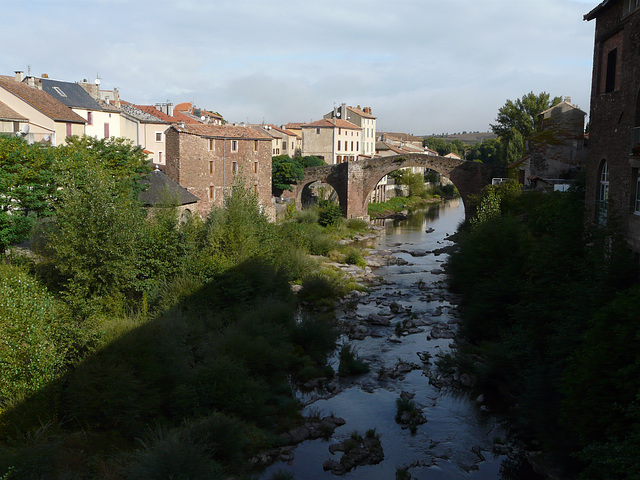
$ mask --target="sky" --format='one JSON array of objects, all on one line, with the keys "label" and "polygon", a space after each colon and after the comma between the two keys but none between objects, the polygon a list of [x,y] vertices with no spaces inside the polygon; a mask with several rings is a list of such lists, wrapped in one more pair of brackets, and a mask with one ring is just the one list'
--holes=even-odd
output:
[{"label": "sky", "polygon": [[593,9],[600,0],[294,0],[21,0],[0,0],[0,28],[5,42],[0,52],[0,74],[13,75],[17,69],[39,76],[44,73],[59,81],[101,80],[101,89],[118,88],[122,99],[137,104],[193,102],[197,107],[221,113],[228,122],[283,124],[316,121],[338,104],[369,106],[377,120],[377,130],[423,135],[469,131],[489,131],[501,106],[530,92],[547,92],[554,96],[570,96],[573,103],[588,114],[595,24],[583,20],[583,15]]}]

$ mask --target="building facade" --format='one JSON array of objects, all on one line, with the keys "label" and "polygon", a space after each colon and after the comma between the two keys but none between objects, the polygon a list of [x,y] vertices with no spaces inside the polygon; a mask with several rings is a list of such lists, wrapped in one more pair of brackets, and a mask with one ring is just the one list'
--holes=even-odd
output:
[{"label": "building facade", "polygon": [[316,156],[322,159],[328,164],[337,164],[357,160],[360,153],[362,129],[358,126],[345,120],[333,118],[335,119],[324,119],[307,124],[302,124],[302,156]]},{"label": "building facade", "polygon": [[589,150],[587,165],[586,194],[587,214],[590,220],[605,225],[610,224],[619,227],[634,251],[640,252],[640,147],[640,54],[640,0],[608,0],[602,2],[584,17],[586,21],[596,20],[590,113]]},{"label": "building facade", "polygon": [[257,130],[246,126],[220,125],[192,125],[180,124],[169,127],[166,132],[166,146],[167,152],[165,174],[200,199],[193,209],[203,218],[207,216],[212,207],[223,207],[226,194],[230,194],[232,185],[237,178],[241,178],[248,189],[256,195],[259,204],[269,218],[275,218],[275,209],[271,201],[272,145],[272,138]]},{"label": "building facade", "polygon": [[351,107],[343,103],[338,107],[334,108],[334,110],[323,116],[326,119],[338,118],[353,123],[361,128],[361,138],[359,154],[368,157],[373,157],[376,153],[376,117],[372,115],[371,107]]}]

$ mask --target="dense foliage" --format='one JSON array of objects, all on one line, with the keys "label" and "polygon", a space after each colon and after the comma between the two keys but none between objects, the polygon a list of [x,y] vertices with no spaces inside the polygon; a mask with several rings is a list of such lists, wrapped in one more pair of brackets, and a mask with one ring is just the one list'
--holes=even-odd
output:
[{"label": "dense foliage", "polygon": [[517,196],[490,189],[482,201],[487,207],[473,224],[459,232],[459,251],[450,257],[449,268],[453,287],[463,295],[463,319],[462,332],[466,342],[458,351],[459,368],[477,377],[478,388],[490,394],[511,413],[515,427],[524,438],[540,447],[574,476],[580,471],[585,478],[636,478],[628,474],[638,471],[637,455],[631,454],[639,439],[637,394],[640,390],[636,303],[638,299],[637,267],[621,238],[607,232],[584,230],[582,192],[548,195],[528,193]]},{"label": "dense foliage", "polygon": [[27,239],[34,222],[38,216],[45,216],[50,213],[52,200],[56,190],[54,179],[54,150],[43,148],[38,145],[29,145],[20,137],[0,135],[0,255],[4,254],[5,249],[11,244],[21,242]]},{"label": "dense foliage", "polygon": [[287,155],[280,155],[272,158],[272,185],[273,193],[277,195],[281,194],[284,189],[290,191],[294,188],[291,186],[303,178],[304,174],[304,169],[311,167],[325,165],[324,161],[317,157],[313,156],[298,157],[292,158]]},{"label": "dense foliage", "polygon": [[[73,138],[66,147],[41,151],[54,156],[50,169],[57,193],[47,201],[53,215],[39,226],[35,240],[38,256],[10,256],[15,265],[0,265],[0,432],[0,478],[109,479],[224,478],[247,470],[249,457],[259,450],[278,445],[278,433],[299,423],[299,406],[292,393],[292,383],[333,375],[326,361],[337,339],[333,318],[299,309],[299,300],[327,302],[353,288],[337,271],[322,269],[308,254],[340,256],[341,260],[361,261],[361,257],[337,244],[337,238],[363,226],[337,217],[322,228],[318,210],[303,212],[281,225],[270,223],[260,209],[254,195],[238,180],[222,208],[213,209],[205,220],[194,217],[181,225],[175,206],[146,210],[137,199],[141,178],[148,169],[138,150],[123,142]],[[291,282],[303,285],[298,298],[292,294]]]}]

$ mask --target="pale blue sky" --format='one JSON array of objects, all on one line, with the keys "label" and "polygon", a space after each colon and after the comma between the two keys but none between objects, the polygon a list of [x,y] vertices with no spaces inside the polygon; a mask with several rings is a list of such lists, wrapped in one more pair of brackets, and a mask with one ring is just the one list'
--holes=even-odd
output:
[{"label": "pale blue sky", "polygon": [[573,102],[588,113],[593,51],[594,22],[583,22],[583,15],[597,5],[598,1],[576,0],[328,0],[232,0],[0,0],[0,30],[6,43],[0,51],[0,74],[11,75],[18,69],[64,81],[95,80],[98,73],[106,90],[117,86],[123,99],[140,104],[193,101],[200,107],[220,112],[228,121],[277,124],[318,120],[336,104],[371,106],[380,130],[423,134],[479,130],[486,131],[504,102],[532,91],[572,97]]}]

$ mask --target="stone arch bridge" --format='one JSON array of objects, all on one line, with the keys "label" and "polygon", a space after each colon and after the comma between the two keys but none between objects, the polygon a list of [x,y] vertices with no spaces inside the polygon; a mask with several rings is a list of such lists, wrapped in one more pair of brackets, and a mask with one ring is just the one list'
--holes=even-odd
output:
[{"label": "stone arch bridge", "polygon": [[304,177],[294,188],[290,195],[295,198],[297,208],[301,208],[303,191],[311,184],[318,181],[325,182],[334,188],[344,215],[348,218],[368,218],[367,208],[369,195],[384,176],[398,169],[408,167],[423,167],[433,170],[450,179],[460,194],[468,217],[472,214],[468,204],[469,195],[479,194],[486,185],[491,184],[492,177],[504,177],[504,172],[492,166],[476,162],[470,162],[446,157],[422,154],[406,154],[401,155],[355,161],[338,164],[307,168]]}]

